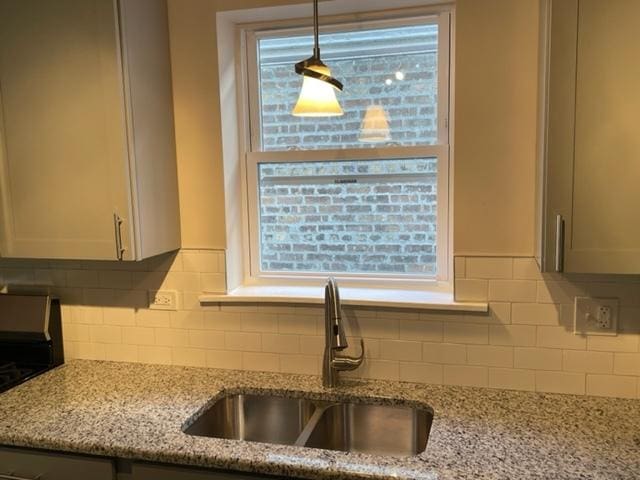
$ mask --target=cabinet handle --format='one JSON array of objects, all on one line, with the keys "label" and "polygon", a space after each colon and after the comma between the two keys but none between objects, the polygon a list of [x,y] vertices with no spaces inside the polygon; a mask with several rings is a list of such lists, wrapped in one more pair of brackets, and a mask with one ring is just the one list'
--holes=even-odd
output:
[{"label": "cabinet handle", "polygon": [[117,260],[122,261],[125,250],[123,246],[122,237],[122,231],[121,227],[123,222],[122,218],[116,213],[113,214],[116,248],[116,252]]},{"label": "cabinet handle", "polygon": [[556,218],[556,227],[555,250],[555,272],[562,272],[564,265],[564,248],[565,226],[564,221],[562,215],[558,214]]},{"label": "cabinet handle", "polygon": [[38,480],[42,477],[38,476],[32,479],[29,479],[25,477],[20,477],[11,475],[1,474],[0,475],[0,480]]}]

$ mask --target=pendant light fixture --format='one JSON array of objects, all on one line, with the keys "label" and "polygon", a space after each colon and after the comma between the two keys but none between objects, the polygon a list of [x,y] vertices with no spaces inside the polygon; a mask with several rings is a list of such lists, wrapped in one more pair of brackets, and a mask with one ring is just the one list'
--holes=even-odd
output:
[{"label": "pendant light fixture", "polygon": [[295,64],[295,72],[303,77],[303,82],[298,100],[292,112],[293,116],[312,117],[341,116],[343,112],[336,97],[336,90],[343,91],[343,84],[331,76],[330,69],[321,61],[319,43],[318,0],[313,0],[314,12],[314,44],[313,55],[307,59]]}]

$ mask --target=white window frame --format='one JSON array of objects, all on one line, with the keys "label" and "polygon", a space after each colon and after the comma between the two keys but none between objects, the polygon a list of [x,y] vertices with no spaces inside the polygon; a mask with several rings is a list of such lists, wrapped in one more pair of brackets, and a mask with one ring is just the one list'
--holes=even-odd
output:
[{"label": "white window frame", "polygon": [[[306,20],[304,28],[299,26],[299,21],[286,21],[238,25],[237,32],[240,55],[239,76],[242,80],[239,91],[240,128],[247,132],[241,139],[242,176],[244,209],[244,285],[319,285],[331,274],[346,286],[381,287],[400,289],[416,289],[447,290],[451,288],[452,277],[451,212],[451,135],[449,130],[452,103],[451,86],[453,67],[451,60],[452,42],[451,27],[452,7],[448,5],[423,9],[419,12],[388,11],[345,16],[323,17],[322,33],[334,31],[392,27],[433,23],[438,25],[438,107],[437,144],[420,146],[390,146],[323,150],[261,151],[260,98],[257,46],[260,39],[272,36],[281,36],[283,32],[294,34],[308,34],[312,31]],[[436,276],[384,273],[306,272],[261,272],[259,257],[260,253],[258,163],[265,163],[409,159],[412,158],[437,158]]]}]

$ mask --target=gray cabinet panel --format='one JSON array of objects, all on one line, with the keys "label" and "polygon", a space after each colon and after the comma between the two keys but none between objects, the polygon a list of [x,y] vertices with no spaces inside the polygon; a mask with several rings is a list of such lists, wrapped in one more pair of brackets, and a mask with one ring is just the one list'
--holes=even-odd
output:
[{"label": "gray cabinet panel", "polygon": [[166,0],[0,0],[0,255],[4,257],[103,260],[138,260],[180,248],[180,235],[167,11]]},{"label": "gray cabinet panel", "polygon": [[114,464],[111,460],[63,454],[0,447],[0,475],[8,475],[29,480],[63,480],[80,479],[103,480],[112,480],[116,479]]},{"label": "gray cabinet panel", "polygon": [[[546,129],[543,219],[542,266],[544,271],[560,270],[569,273],[605,273],[640,274],[640,187],[640,125],[637,121],[637,113],[640,109],[640,94],[637,87],[640,83],[640,41],[637,34],[637,26],[640,21],[640,3],[635,0],[552,0],[549,13],[546,107]],[[563,223],[556,224],[559,215]]]}]

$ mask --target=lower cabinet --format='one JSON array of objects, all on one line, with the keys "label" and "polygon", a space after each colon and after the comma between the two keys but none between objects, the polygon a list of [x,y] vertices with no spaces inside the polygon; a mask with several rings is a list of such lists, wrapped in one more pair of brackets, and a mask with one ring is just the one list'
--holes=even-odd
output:
[{"label": "lower cabinet", "polygon": [[80,479],[103,480],[116,480],[115,462],[109,459],[98,458],[29,450],[0,447],[0,480],[67,480]]},{"label": "lower cabinet", "polygon": [[254,474],[230,472],[206,470],[197,468],[166,466],[167,465],[144,464],[134,463],[131,472],[131,476],[119,478],[118,480],[155,480],[247,480],[272,479],[275,477],[270,477]]},{"label": "lower cabinet", "polygon": [[10,447],[0,447],[0,480],[146,480],[263,480],[277,478],[262,475],[188,467],[183,467],[155,464],[119,459],[113,459]]}]

